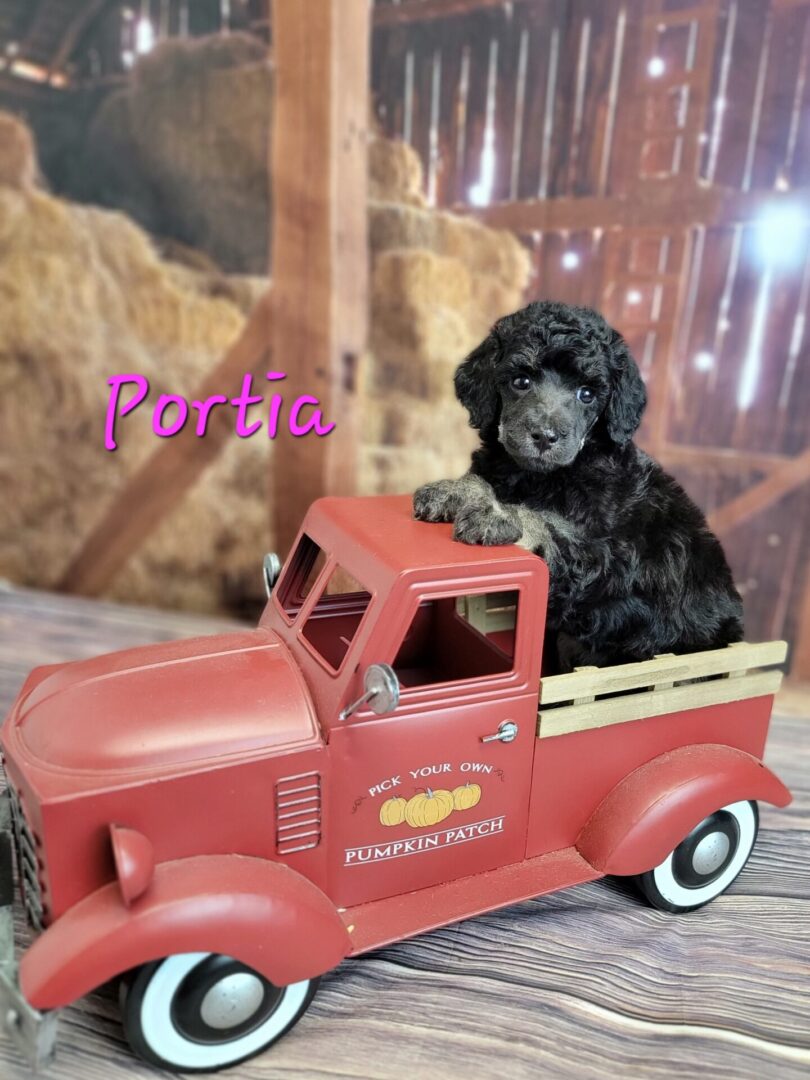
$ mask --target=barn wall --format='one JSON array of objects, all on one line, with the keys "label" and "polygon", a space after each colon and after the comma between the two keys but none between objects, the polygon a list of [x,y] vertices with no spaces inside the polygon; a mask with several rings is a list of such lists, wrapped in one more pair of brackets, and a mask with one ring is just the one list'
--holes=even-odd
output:
[{"label": "barn wall", "polygon": [[[385,132],[409,140],[422,158],[432,198],[513,227],[531,248],[534,272],[528,295],[598,306],[627,337],[649,383],[651,404],[639,441],[662,459],[709,514],[759,484],[778,484],[779,469],[807,448],[810,377],[805,330],[810,295],[810,231],[806,218],[779,224],[769,247],[762,221],[777,206],[807,207],[810,181],[810,3],[714,0],[701,4],[652,0],[521,0],[509,5],[443,5],[457,14],[428,18],[442,7],[427,0],[379,1],[373,53],[376,114]],[[786,636],[799,642],[806,674],[810,669],[810,618],[809,462],[803,481],[750,515],[726,521],[721,532],[746,601],[749,638]],[[539,227],[556,214],[565,227]],[[651,74],[650,60],[664,73]]]}]

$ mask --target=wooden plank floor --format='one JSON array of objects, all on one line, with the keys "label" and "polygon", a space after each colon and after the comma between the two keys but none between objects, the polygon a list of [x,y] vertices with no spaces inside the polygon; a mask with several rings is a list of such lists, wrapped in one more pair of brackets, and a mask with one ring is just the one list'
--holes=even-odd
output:
[{"label": "wooden plank floor", "polygon": [[[793,790],[796,800],[785,812],[762,807],[762,831],[751,861],[731,892],[700,912],[674,917],[648,909],[619,881],[596,882],[480,917],[346,963],[325,979],[312,1007],[298,1027],[269,1053],[230,1072],[232,1076],[250,1078],[378,1078],[388,1080],[429,1080],[454,1074],[484,1080],[538,1077],[565,1078],[800,1078],[810,1069],[810,688],[781,695],[767,759]],[[87,656],[114,648],[221,629],[224,622],[13,590],[0,592],[0,711],[4,713],[32,665]],[[119,1026],[114,994],[108,989],[65,1011],[53,1077],[107,1080],[156,1075],[129,1055]],[[20,1080],[27,1075],[4,1040],[0,1044],[0,1078]]]}]

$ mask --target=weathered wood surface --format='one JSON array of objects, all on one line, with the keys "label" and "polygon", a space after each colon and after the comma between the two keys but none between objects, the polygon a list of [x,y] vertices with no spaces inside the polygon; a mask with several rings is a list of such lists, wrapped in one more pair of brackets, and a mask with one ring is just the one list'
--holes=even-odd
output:
[{"label": "weathered wood surface", "polygon": [[[675,917],[648,909],[618,881],[597,882],[477,918],[348,962],[324,980],[308,1016],[273,1051],[230,1072],[236,1078],[367,1078],[397,1080],[464,1074],[483,1080],[530,1078],[711,1078],[800,1080],[810,1067],[810,691],[788,688],[781,693],[767,758],[795,793],[795,803],[783,812],[762,807],[762,831],[750,863],[731,893],[693,915]],[[91,655],[100,650],[222,629],[223,622],[22,591],[0,592],[0,709],[6,710],[31,665]],[[58,1056],[50,1074],[56,1080],[112,1080],[159,1075],[131,1058],[122,1038],[114,992],[106,989],[65,1012]],[[0,1042],[0,1077],[21,1080],[28,1076],[5,1041]]]}]

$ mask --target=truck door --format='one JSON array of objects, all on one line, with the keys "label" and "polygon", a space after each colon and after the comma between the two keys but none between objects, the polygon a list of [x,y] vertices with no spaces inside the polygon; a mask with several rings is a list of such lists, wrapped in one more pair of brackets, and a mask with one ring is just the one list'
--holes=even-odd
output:
[{"label": "truck door", "polygon": [[525,603],[531,582],[512,578],[501,587],[474,588],[468,581],[460,591],[414,589],[404,626],[389,655],[375,658],[392,663],[401,687],[400,703],[392,713],[379,717],[365,709],[331,731],[330,746],[335,778],[330,819],[330,894],[345,906],[425,887],[518,861],[524,857],[536,721],[538,690],[526,677],[539,666],[530,662],[529,650],[543,640],[536,606]]}]

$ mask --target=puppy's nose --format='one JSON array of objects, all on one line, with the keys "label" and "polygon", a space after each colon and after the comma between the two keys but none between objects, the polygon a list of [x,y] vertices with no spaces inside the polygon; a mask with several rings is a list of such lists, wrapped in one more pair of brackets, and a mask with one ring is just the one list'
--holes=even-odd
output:
[{"label": "puppy's nose", "polygon": [[560,437],[560,433],[553,429],[549,428],[545,428],[532,431],[531,436],[534,442],[538,444],[543,444],[552,445],[558,441]]}]

